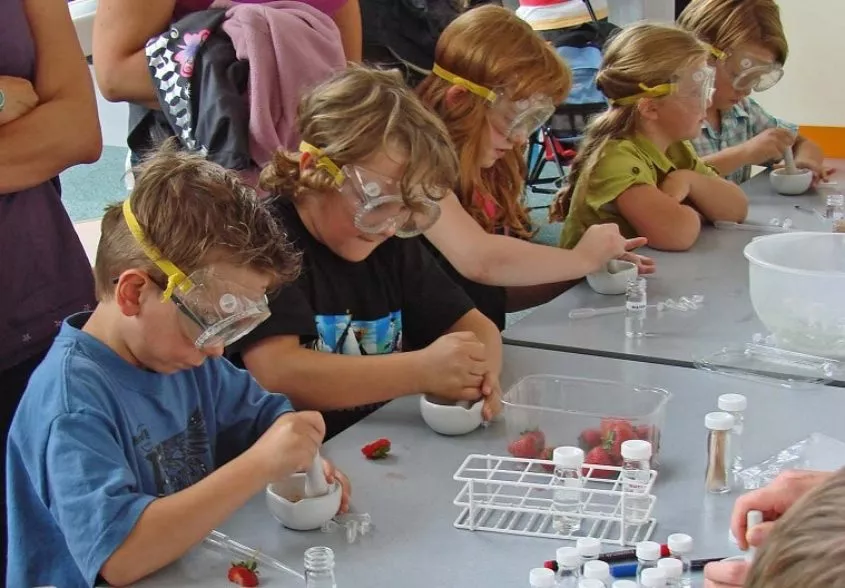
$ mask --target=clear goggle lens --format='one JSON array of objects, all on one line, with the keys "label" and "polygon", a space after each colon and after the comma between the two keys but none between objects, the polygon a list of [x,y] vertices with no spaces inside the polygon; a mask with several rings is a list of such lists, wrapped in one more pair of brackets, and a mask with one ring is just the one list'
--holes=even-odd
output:
[{"label": "clear goggle lens", "polygon": [[402,196],[397,182],[358,166],[350,165],[342,169],[345,179],[340,190],[350,196],[356,205],[354,220],[355,226],[364,233],[377,234],[390,232],[401,238],[407,238],[419,235],[429,229],[440,217],[440,207],[435,201],[422,194],[415,195],[408,199],[414,204],[412,209]]},{"label": "clear goggle lens", "polygon": [[247,334],[270,316],[269,305],[265,294],[248,290],[232,282],[215,277],[211,271],[201,270],[188,277],[193,286],[186,292],[177,288],[172,295],[172,300],[180,311],[180,324],[184,332],[194,343],[197,348],[204,348],[230,345]]},{"label": "clear goggle lens", "polygon": [[514,102],[500,95],[492,105],[490,118],[493,125],[496,130],[513,142],[518,143],[526,142],[530,136],[542,126],[554,114],[555,106],[551,98],[543,95],[538,95]]}]

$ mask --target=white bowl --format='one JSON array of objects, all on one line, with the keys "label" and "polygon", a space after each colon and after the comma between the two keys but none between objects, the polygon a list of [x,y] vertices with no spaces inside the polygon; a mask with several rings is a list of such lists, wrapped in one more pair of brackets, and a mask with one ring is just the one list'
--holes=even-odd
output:
[{"label": "white bowl", "polygon": [[786,195],[798,195],[802,194],[808,190],[813,180],[813,171],[805,169],[800,169],[798,174],[790,174],[783,168],[773,170],[770,175],[770,182],[772,186],[778,193]]},{"label": "white bowl", "polygon": [[422,395],[420,399],[420,408],[422,417],[428,426],[438,433],[451,436],[467,434],[479,427],[482,422],[482,415],[483,401],[478,401],[469,408],[430,396]]},{"label": "white bowl", "polygon": [[786,349],[833,358],[845,358],[845,234],[795,232],[768,235],[756,238],[744,248],[744,253],[749,262],[749,276],[750,296],[754,309],[762,323],[774,334],[778,345]]},{"label": "white bowl", "polygon": [[624,294],[627,288],[628,282],[637,278],[638,274],[637,266],[631,262],[619,260],[610,260],[604,270],[590,274],[586,276],[587,281],[591,288],[599,294],[614,295]]},{"label": "white bowl", "polygon": [[340,507],[342,492],[341,486],[336,482],[331,485],[327,494],[315,497],[305,498],[305,474],[294,474],[288,478],[268,485],[265,492],[267,505],[273,515],[281,524],[290,529],[302,531],[317,529],[336,515]]}]

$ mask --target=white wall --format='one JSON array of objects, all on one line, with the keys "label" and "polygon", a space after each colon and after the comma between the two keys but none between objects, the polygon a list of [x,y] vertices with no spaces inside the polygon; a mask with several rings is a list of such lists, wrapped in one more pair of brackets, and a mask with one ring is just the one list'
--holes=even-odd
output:
[{"label": "white wall", "polygon": [[766,109],[780,117],[802,125],[845,127],[845,0],[779,0],[782,18],[789,45],[789,53],[783,79],[779,84],[770,90],[754,96]]}]

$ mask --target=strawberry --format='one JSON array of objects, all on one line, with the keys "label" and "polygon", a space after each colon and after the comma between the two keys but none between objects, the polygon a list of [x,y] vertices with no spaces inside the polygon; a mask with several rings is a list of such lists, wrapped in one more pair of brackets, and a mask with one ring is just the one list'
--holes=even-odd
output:
[{"label": "strawberry", "polygon": [[[553,461],[553,457],[554,447],[547,447],[541,452],[540,459],[548,461]],[[551,472],[554,471],[554,464],[540,464],[542,469],[547,472]]]},{"label": "strawberry", "polygon": [[636,434],[639,439],[650,441],[652,432],[652,427],[648,425],[640,425],[636,427]]},{"label": "strawberry", "polygon": [[[585,457],[585,464],[605,466],[611,466],[615,465],[613,458],[603,446],[597,446],[590,450]],[[592,469],[592,478],[611,478],[616,476],[617,472],[611,470],[601,469]],[[589,468],[583,467],[582,474],[586,476],[589,472]]]},{"label": "strawberry", "polygon": [[612,458],[619,462],[622,460],[621,451],[621,446],[626,441],[633,440],[638,438],[635,431],[629,423],[622,421],[612,428],[605,436],[604,445],[608,450]]},{"label": "strawberry", "polygon": [[385,458],[389,454],[391,447],[390,439],[382,438],[364,446],[361,451],[365,458],[371,460],[376,460]]},{"label": "strawberry", "polygon": [[228,572],[228,581],[244,587],[255,587],[259,586],[256,560],[233,562]]},{"label": "strawberry", "polygon": [[513,456],[519,458],[535,459],[540,457],[545,447],[545,438],[542,432],[538,430],[524,431],[519,438],[509,443],[507,450]]},{"label": "strawberry", "polygon": [[558,565],[556,560],[547,560],[546,562],[545,560],[543,567],[547,569],[549,569],[555,572],[559,571],[558,570]]},{"label": "strawberry", "polygon": [[579,444],[584,451],[587,451],[602,444],[602,432],[597,429],[584,429],[579,436]]}]

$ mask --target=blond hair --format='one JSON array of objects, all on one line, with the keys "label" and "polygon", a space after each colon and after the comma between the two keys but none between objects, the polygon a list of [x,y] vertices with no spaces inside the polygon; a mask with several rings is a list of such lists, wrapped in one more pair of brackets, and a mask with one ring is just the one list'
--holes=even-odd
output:
[{"label": "blond hair", "polygon": [[758,44],[771,51],[778,63],[784,64],[787,58],[788,46],[780,17],[779,7],[774,0],[693,0],[679,16],[678,25],[694,34],[703,41],[723,51],[730,50],[744,44]]},{"label": "blond hair", "polygon": [[[457,160],[443,123],[427,109],[404,83],[400,73],[357,66],[350,66],[313,90],[302,98],[298,112],[298,127],[302,140],[318,148],[339,167],[360,162],[383,150],[400,149],[408,160],[400,185],[406,204],[413,209],[420,197],[441,198],[445,187],[450,186],[457,169]],[[282,197],[295,198],[307,191],[326,192],[336,188],[335,179],[324,167],[312,167],[300,172],[300,154],[278,151],[271,162],[261,171],[260,182],[263,188]]]},{"label": "blond hair", "polygon": [[[487,4],[467,11],[448,25],[441,35],[436,46],[435,62],[445,70],[481,86],[504,93],[506,98],[516,101],[528,98],[536,94],[544,94],[558,104],[564,100],[571,87],[571,73],[564,61],[527,23],[505,8]],[[530,220],[521,202],[526,166],[524,152],[515,148],[489,168],[483,170],[479,163],[481,155],[488,146],[489,138],[487,115],[490,102],[474,94],[463,104],[447,103],[447,91],[453,84],[431,73],[417,89],[419,95],[445,122],[459,155],[460,177],[456,192],[463,206],[484,229],[491,233],[497,226],[505,227],[515,236],[530,237]],[[476,192],[492,196],[499,206],[498,218],[490,220],[476,197]]]},{"label": "blond hair", "polygon": [[845,566],[845,469],[842,469],[797,501],[777,522],[757,554],[745,584],[745,588],[827,588],[841,585]]},{"label": "blond hair", "polygon": [[[705,46],[689,33],[673,26],[647,23],[642,23],[625,28],[616,35],[607,46],[597,77],[597,84],[606,97],[612,101],[642,93],[641,85],[652,87],[667,83],[680,71],[706,59],[708,52]],[[636,129],[637,104],[617,105],[612,106],[590,123],[577,155],[572,164],[565,188],[561,191],[550,209],[550,220],[562,221],[568,213],[572,199],[587,193],[591,171],[597,164],[608,141],[632,136]]]},{"label": "blond hair", "polygon": [[[266,204],[232,172],[197,155],[178,150],[175,141],[170,140],[143,162],[135,171],[135,184],[129,198],[131,208],[144,234],[146,241],[187,275],[213,261],[248,267],[271,277],[272,287],[294,279],[299,269],[299,258]],[[101,225],[101,235],[94,268],[97,298],[102,302],[113,297],[114,283],[125,270],[142,268],[160,285],[168,281],[163,273],[144,252],[132,234],[123,216],[122,204],[113,204],[107,207]]]}]

